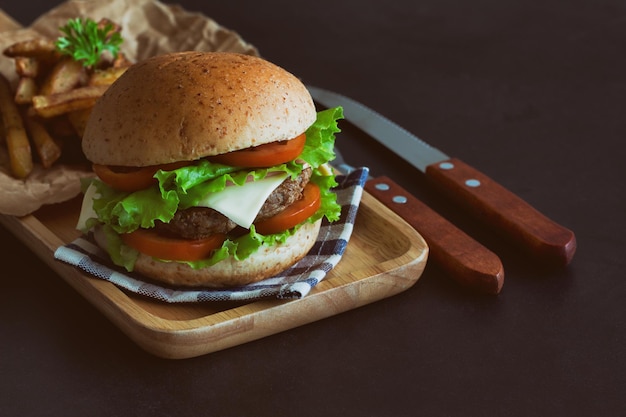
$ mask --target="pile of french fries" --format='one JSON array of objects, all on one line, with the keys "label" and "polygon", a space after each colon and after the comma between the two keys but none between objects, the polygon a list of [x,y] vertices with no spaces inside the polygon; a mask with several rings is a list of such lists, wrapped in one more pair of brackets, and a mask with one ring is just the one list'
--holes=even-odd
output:
[{"label": "pile of french fries", "polygon": [[[0,126],[0,143],[4,140],[9,154],[11,174],[20,179],[27,178],[33,169],[35,156],[44,168],[49,168],[61,157],[62,151],[68,147],[80,147],[80,142],[90,113],[96,101],[106,90],[131,64],[123,53],[118,53],[117,57],[105,59],[95,68],[86,68],[79,62],[57,51],[54,40],[42,37],[18,42],[9,46],[3,52],[6,59],[13,59],[18,79],[14,89],[6,78],[0,73],[0,111],[2,115]],[[112,23],[104,18],[99,24]],[[120,29],[116,24],[116,31]]]}]

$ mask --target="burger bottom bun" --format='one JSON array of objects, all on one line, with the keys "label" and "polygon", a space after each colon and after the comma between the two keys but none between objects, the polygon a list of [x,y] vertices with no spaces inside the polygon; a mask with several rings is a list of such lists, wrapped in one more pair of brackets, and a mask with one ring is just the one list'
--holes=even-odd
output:
[{"label": "burger bottom bun", "polygon": [[[305,223],[291,236],[283,243],[269,247],[264,245],[256,252],[244,260],[238,261],[231,257],[205,268],[195,269],[184,263],[163,261],[144,254],[140,254],[135,264],[135,271],[154,280],[174,286],[205,287],[230,287],[254,283],[273,276],[285,270],[303,258],[310,250],[316,241],[320,228],[321,220],[314,223]],[[96,241],[100,247],[104,247],[100,237],[96,230]]]}]

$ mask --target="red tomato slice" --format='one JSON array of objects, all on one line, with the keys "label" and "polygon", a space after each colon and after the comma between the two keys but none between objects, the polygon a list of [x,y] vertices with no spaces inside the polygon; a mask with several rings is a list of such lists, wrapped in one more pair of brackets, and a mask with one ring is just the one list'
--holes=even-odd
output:
[{"label": "red tomato slice", "polygon": [[227,165],[239,167],[253,167],[257,168],[270,167],[277,165],[296,159],[302,152],[304,148],[306,140],[304,133],[290,140],[265,144],[254,147],[231,152],[225,154],[208,157],[211,161]]},{"label": "red tomato slice", "polygon": [[312,183],[308,183],[303,190],[303,197],[290,206],[274,216],[259,223],[255,223],[256,231],[261,234],[267,235],[281,232],[291,228],[301,223],[314,214],[319,208],[321,204],[321,195],[319,187]]},{"label": "red tomato slice", "polygon": [[139,229],[133,232],[120,235],[124,243],[144,254],[165,260],[186,261],[198,261],[209,257],[214,250],[220,247],[226,238],[226,234],[217,234],[201,239],[193,240],[178,238],[172,238],[160,235],[154,231],[145,229]]},{"label": "red tomato slice", "polygon": [[153,176],[159,169],[168,170],[174,170],[190,163],[185,161],[166,164],[143,167],[112,167],[105,165],[93,164],[93,170],[102,181],[113,188],[121,191],[132,192],[147,188],[158,181]]}]

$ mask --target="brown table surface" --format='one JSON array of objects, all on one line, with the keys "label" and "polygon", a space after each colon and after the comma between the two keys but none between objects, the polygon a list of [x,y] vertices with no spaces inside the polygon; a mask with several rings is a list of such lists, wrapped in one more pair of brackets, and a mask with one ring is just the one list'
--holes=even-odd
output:
[{"label": "brown table surface", "polygon": [[[180,0],[184,8],[205,13],[258,47],[262,55],[301,77],[305,82],[344,93],[370,106],[448,153],[473,165],[576,233],[579,247],[573,262],[563,270],[546,270],[468,216],[427,185],[423,175],[351,127],[345,125],[344,153],[351,164],[369,166],[374,174],[386,174],[437,209],[501,256],[506,274],[503,292],[497,297],[476,295],[458,287],[435,265],[429,262],[421,279],[408,291],[365,307],[240,346],[188,360],[161,360],[140,349],[6,230],[0,229],[0,335],[0,416],[87,415],[336,416],[623,416],[626,381],[625,179],[623,141],[626,136],[626,5],[616,1],[372,1],[283,1],[213,2]],[[1,1],[0,7],[25,26],[59,1]]]}]

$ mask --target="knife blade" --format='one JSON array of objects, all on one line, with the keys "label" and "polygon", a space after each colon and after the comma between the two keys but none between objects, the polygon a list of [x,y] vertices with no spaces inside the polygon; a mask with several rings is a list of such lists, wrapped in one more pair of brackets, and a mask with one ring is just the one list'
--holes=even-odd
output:
[{"label": "knife blade", "polygon": [[362,130],[422,172],[440,190],[477,217],[529,253],[537,260],[552,265],[565,266],[571,261],[576,250],[576,239],[573,232],[545,216],[521,198],[484,174],[457,158],[453,158],[423,141],[405,129],[373,110],[356,101],[338,93],[312,86],[307,87],[314,100],[325,107],[342,106],[347,120]]},{"label": "knife blade", "polygon": [[[496,295],[501,292],[504,280],[504,271],[500,258],[494,253],[466,234],[388,177],[382,176],[374,178],[369,177],[364,187],[369,193],[402,218],[420,233],[429,246],[429,258],[459,284],[474,291],[492,295]],[[351,172],[355,168],[345,162],[340,151],[335,147],[336,158],[331,163],[337,169],[345,173]]]}]

